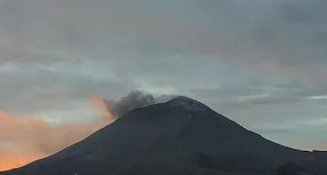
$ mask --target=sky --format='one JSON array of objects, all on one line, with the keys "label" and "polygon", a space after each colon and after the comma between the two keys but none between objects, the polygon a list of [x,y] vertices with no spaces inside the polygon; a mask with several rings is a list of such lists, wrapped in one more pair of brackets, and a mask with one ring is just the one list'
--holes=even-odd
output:
[{"label": "sky", "polygon": [[[295,148],[309,150],[327,150],[327,14],[327,1],[322,0],[181,0],[52,0],[1,0],[0,5],[0,170],[21,165],[53,153],[81,139],[114,120],[104,118],[102,99],[116,99],[126,95],[129,91],[140,90],[157,95],[166,94],[174,94],[185,95],[203,102],[218,112],[273,141]],[[59,143],[53,140],[64,140]]]}]

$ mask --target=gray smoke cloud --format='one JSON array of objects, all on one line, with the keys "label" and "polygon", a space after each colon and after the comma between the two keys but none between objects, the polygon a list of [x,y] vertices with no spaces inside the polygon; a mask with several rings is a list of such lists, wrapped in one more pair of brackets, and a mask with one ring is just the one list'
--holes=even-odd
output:
[{"label": "gray smoke cloud", "polygon": [[107,105],[107,109],[110,114],[116,118],[118,118],[122,117],[127,113],[137,108],[144,107],[155,104],[165,102],[175,97],[177,95],[162,95],[156,96],[147,92],[141,91],[130,91],[126,96],[122,97],[119,99],[114,100],[110,100],[104,99],[104,101]]}]

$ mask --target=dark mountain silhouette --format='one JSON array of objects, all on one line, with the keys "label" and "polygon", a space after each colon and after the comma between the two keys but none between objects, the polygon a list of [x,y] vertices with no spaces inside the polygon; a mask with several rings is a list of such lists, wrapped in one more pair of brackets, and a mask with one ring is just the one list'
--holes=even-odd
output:
[{"label": "dark mountain silhouette", "polygon": [[300,175],[301,173],[304,174],[302,173],[313,174],[310,171],[300,166],[295,163],[291,162],[284,164],[278,167],[278,174],[276,175]]},{"label": "dark mountain silhouette", "polygon": [[130,112],[110,125],[98,131],[84,140],[65,149],[51,156],[32,163],[22,168],[0,173],[0,175],[204,175],[267,175],[288,173],[299,174],[303,173],[325,175],[327,174],[327,152],[312,152],[302,151],[289,148],[270,141],[257,134],[246,129],[225,117],[217,113],[198,101],[185,97],[177,97],[167,102],[136,109]]}]

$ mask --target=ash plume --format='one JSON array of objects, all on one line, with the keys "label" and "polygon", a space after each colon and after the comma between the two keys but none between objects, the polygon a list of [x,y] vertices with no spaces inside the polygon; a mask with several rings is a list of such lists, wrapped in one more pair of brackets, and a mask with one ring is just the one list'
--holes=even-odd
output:
[{"label": "ash plume", "polygon": [[137,108],[144,107],[158,103],[161,103],[167,101],[172,98],[173,98],[173,95],[165,95],[155,96],[149,93],[142,91],[130,91],[127,96],[121,97],[120,99],[114,100],[105,100],[104,98],[104,101],[107,105],[107,109],[110,114],[116,118],[118,118],[122,117],[127,113]]}]

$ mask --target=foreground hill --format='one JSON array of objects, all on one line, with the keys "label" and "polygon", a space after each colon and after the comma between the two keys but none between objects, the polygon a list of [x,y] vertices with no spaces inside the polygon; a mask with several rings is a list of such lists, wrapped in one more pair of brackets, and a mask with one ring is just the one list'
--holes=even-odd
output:
[{"label": "foreground hill", "polygon": [[0,175],[201,175],[219,175],[223,174],[230,175],[264,175],[277,174],[281,175],[306,174],[327,175],[327,152],[306,152],[293,149],[277,144],[266,139],[257,134],[246,129],[225,117],[217,113],[201,103],[186,97],[177,97],[167,102],[133,110],[112,124],[98,131],[84,140],[61,151],[51,156],[32,163],[22,168],[0,173]]}]

